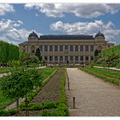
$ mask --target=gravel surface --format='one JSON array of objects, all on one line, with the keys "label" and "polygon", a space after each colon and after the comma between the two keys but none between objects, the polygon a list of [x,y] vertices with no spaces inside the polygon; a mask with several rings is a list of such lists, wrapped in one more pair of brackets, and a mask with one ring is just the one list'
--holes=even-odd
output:
[{"label": "gravel surface", "polygon": [[[66,88],[68,103],[70,114],[72,116],[120,116],[120,89],[119,87],[114,85],[114,84],[109,83],[95,77],[75,68],[67,68],[67,73],[69,77],[70,86],[70,90],[68,90],[68,85],[66,81]],[[75,102],[76,109],[73,109],[73,97],[75,97],[76,104]]]}]

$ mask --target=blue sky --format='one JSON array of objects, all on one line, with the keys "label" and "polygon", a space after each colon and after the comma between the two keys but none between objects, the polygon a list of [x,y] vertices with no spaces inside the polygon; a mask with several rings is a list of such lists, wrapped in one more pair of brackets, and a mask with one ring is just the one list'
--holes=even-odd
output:
[{"label": "blue sky", "polygon": [[28,35],[33,31],[35,31],[39,36],[45,34],[43,35],[47,35],[51,34],[54,35],[58,35],[62,34],[67,35],[71,34],[75,35],[81,34],[88,35],[92,35],[94,36],[99,30],[105,35],[106,41],[112,42],[116,44],[120,44],[120,3],[105,3],[74,3],[48,3],[36,3],[38,4],[32,3],[25,3],[27,4],[15,3],[10,4],[8,3],[3,3],[5,4],[0,4],[0,40],[2,40],[17,45],[20,43],[28,40]]}]

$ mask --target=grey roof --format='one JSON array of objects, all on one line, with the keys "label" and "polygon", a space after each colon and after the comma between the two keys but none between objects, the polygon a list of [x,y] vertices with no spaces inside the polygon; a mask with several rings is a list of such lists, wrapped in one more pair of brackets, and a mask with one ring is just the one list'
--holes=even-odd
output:
[{"label": "grey roof", "polygon": [[99,31],[95,36],[95,38],[100,36],[104,37],[104,34]]},{"label": "grey roof", "polygon": [[87,39],[92,40],[94,39],[92,35],[42,35],[42,37],[41,35],[39,39],[42,40],[83,40]]},{"label": "grey roof", "polygon": [[38,35],[33,31],[31,34],[30,33],[28,38],[33,37],[39,38],[38,37]]}]

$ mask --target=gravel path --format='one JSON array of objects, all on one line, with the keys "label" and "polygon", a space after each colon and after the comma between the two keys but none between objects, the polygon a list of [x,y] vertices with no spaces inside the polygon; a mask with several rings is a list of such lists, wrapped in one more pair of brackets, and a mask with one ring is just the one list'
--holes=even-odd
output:
[{"label": "gravel path", "polygon": [[[89,74],[77,69],[78,68],[67,68],[67,72],[69,77],[70,85],[70,90],[68,90],[68,84],[66,84],[66,88],[68,103],[70,114],[72,116],[120,116],[120,89],[119,87],[107,82],[104,82],[103,80],[93,77],[95,76],[89,75]],[[76,104],[75,102],[76,109],[73,109],[73,97],[75,97]]]}]

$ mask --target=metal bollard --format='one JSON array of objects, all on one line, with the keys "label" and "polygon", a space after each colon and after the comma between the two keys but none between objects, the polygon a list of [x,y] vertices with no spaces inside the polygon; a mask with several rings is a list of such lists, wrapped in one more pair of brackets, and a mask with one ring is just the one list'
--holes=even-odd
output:
[{"label": "metal bollard", "polygon": [[75,97],[73,97],[73,109],[75,109]]},{"label": "metal bollard", "polygon": [[70,90],[70,83],[68,81],[68,90]]}]

